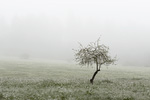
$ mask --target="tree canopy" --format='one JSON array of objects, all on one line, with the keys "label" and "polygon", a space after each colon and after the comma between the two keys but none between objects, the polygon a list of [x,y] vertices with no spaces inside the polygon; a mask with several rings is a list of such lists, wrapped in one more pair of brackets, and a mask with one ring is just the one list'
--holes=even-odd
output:
[{"label": "tree canopy", "polygon": [[96,63],[97,64],[100,66],[104,64],[107,65],[114,63],[115,60],[116,62],[116,57],[112,59],[110,55],[109,54],[109,47],[106,46],[102,44],[100,44],[100,37],[96,42],[92,42],[88,45],[86,46],[88,47],[83,47],[82,43],[81,45],[80,43],[80,48],[78,50],[74,50],[76,51],[75,56],[76,61],[81,65],[91,65]]}]

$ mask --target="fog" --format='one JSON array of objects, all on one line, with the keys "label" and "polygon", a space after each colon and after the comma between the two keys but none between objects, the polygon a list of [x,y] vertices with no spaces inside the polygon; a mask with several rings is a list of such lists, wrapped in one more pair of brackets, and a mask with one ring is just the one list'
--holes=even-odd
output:
[{"label": "fog", "polygon": [[117,55],[118,60],[117,64],[143,66],[150,66],[150,9],[150,0],[87,0],[0,0],[0,56],[13,57],[19,57],[26,53],[31,58],[41,58],[53,60],[63,60],[70,61],[74,60],[74,51],[71,49],[78,49],[79,45],[78,42],[82,43],[85,47],[89,42],[94,42],[101,36],[101,43],[106,45],[110,47],[110,54],[113,56]]}]

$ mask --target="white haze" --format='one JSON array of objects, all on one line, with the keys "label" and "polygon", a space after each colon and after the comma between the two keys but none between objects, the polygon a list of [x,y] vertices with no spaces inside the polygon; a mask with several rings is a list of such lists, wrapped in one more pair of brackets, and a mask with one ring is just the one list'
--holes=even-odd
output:
[{"label": "white haze", "polygon": [[18,57],[23,54],[28,54],[32,57],[43,58],[57,60],[65,60],[70,61],[74,59],[74,51],[71,49],[77,49],[79,45],[78,42],[79,42],[86,46],[89,42],[96,41],[101,35],[101,43],[106,45],[110,47],[110,51],[112,56],[117,55],[118,60],[119,58],[118,64],[131,65],[135,65],[150,66],[150,0],[0,0],[0,56],[6,56],[11,57],[13,56]]}]

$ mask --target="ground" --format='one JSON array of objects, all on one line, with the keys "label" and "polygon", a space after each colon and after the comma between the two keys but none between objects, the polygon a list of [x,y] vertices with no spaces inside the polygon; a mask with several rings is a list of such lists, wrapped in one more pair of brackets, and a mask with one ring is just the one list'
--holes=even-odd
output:
[{"label": "ground", "polygon": [[94,85],[90,84],[89,80],[92,76],[95,70],[95,67],[88,67],[84,66],[82,67],[75,64],[68,63],[64,62],[51,62],[24,60],[2,60],[1,58],[0,63],[0,100],[150,100],[150,67],[122,66],[117,65],[115,66],[109,65],[111,66],[102,66],[101,71],[97,75],[94,81]]}]

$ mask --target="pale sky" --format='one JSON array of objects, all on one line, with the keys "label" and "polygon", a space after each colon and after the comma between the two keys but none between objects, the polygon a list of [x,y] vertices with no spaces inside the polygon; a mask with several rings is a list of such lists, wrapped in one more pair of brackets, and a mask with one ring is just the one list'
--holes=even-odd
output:
[{"label": "pale sky", "polygon": [[19,56],[25,53],[30,55],[32,57],[55,59],[72,60],[74,57],[74,53],[71,49],[77,49],[79,45],[78,42],[79,42],[86,46],[90,42],[96,41],[101,35],[101,43],[106,45],[110,47],[110,52],[112,56],[118,55],[117,56],[119,60],[118,63],[121,64],[141,65],[145,66],[150,65],[150,29],[150,0],[0,0],[0,56]]}]

